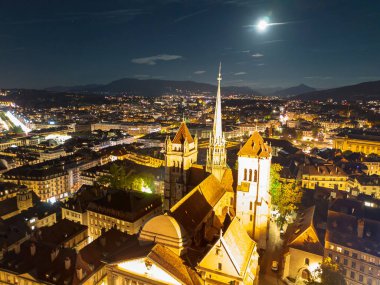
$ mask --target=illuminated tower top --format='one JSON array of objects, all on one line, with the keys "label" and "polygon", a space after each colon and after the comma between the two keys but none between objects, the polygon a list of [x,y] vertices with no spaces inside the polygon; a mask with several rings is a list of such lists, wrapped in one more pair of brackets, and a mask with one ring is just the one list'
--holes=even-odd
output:
[{"label": "illuminated tower top", "polygon": [[218,85],[216,101],[215,110],[214,120],[212,133],[210,135],[209,148],[207,154],[206,171],[213,174],[221,181],[224,172],[227,168],[226,148],[225,146],[226,144],[224,135],[222,131],[222,123],[221,100],[221,79],[222,81],[221,72],[221,65],[220,63],[218,77]]},{"label": "illuminated tower top", "polygon": [[219,141],[220,142],[222,138],[222,123],[221,104],[221,79],[222,81],[221,72],[221,63],[220,63],[218,76],[217,81],[218,79],[218,84],[216,101],[215,110],[214,120],[213,129],[213,134],[212,134],[215,141]]}]

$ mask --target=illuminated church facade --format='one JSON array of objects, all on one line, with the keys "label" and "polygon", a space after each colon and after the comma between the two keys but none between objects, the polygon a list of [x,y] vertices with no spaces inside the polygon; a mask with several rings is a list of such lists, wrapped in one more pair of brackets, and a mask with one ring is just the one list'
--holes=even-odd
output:
[{"label": "illuminated church facade", "polygon": [[264,141],[258,132],[255,132],[238,152],[238,170],[232,169],[227,165],[227,156],[226,143],[222,128],[221,93],[221,71],[219,67],[218,86],[213,126],[205,166],[197,164],[198,140],[190,134],[185,122],[182,123],[174,138],[167,138],[165,144],[165,183],[164,204],[165,214],[157,216],[146,222],[139,235],[140,247],[149,249],[134,259],[119,261],[108,266],[108,284],[258,284],[259,267],[258,262],[258,249],[265,249],[269,230],[269,213],[271,202],[269,191],[269,181],[271,158],[271,149]]}]

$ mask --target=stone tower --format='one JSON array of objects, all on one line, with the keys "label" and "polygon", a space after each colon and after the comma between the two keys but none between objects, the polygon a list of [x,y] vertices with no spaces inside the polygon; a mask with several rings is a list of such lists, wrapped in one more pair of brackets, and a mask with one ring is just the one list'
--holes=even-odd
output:
[{"label": "stone tower", "polygon": [[197,151],[198,141],[197,137],[192,137],[185,122],[182,122],[180,127],[172,141],[169,136],[165,142],[165,180],[164,203],[164,210],[168,210],[180,200],[190,189],[187,189],[188,183],[188,172],[192,165],[197,162],[197,158],[198,150]]},{"label": "stone tower", "polygon": [[264,141],[259,133],[255,131],[238,153],[238,176],[236,196],[236,215],[239,219],[250,236],[258,243],[258,247],[262,249],[266,249],[266,241],[269,230],[270,212],[271,203],[270,186],[271,148]]}]

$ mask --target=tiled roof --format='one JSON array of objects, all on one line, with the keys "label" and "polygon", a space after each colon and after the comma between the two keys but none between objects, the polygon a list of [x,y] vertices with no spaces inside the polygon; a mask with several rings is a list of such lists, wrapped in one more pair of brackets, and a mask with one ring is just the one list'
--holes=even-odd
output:
[{"label": "tiled roof", "polygon": [[162,268],[179,280],[184,284],[191,285],[198,285],[202,284],[199,277],[195,271],[189,267],[185,265],[183,260],[177,255],[169,249],[164,246],[157,244],[152,250],[147,257],[156,263]]},{"label": "tiled roof", "polygon": [[271,153],[271,147],[268,146],[264,141],[264,140],[259,133],[259,132],[255,131],[252,135],[240,150],[238,153],[238,156],[260,157],[264,157],[266,158],[270,157]]},{"label": "tiled roof", "polygon": [[[53,225],[49,227],[45,227],[41,228],[39,233],[37,236],[41,241],[41,242],[50,246],[57,247],[62,245],[69,240],[79,236],[83,231],[87,231],[87,226],[65,219],[62,219]],[[87,238],[87,232],[85,236]]]},{"label": "tiled roof", "polygon": [[[287,233],[289,240],[289,247],[299,249],[304,251],[313,253],[319,255],[323,255],[323,244],[320,242],[318,234],[315,229],[314,224],[314,219],[316,206],[313,206],[308,208],[300,214],[296,221],[291,226],[288,230]],[[306,232],[305,238],[298,238],[305,233]],[[315,234],[316,239],[311,238]],[[309,231],[314,231],[314,234]]]},{"label": "tiled roof", "polygon": [[162,202],[160,196],[156,194],[146,193],[138,191],[132,191],[117,190],[113,191],[110,191],[106,196],[94,201],[90,202],[88,206],[88,210],[110,216],[130,222],[134,222],[148,213],[161,206]]},{"label": "tiled roof", "polygon": [[174,138],[172,142],[176,144],[181,144],[186,140],[190,143],[194,142],[194,141],[187,127],[185,122],[182,122],[180,127]]},{"label": "tiled roof", "polygon": [[243,276],[247,268],[247,264],[250,260],[250,257],[256,245],[255,241],[252,240],[242,226],[237,218],[234,218],[227,229],[227,231],[223,234],[223,238],[236,266],[240,274]]},{"label": "tiled roof", "polygon": [[[28,274],[37,280],[37,283],[62,285],[67,284],[72,284],[73,273],[75,272],[74,265],[75,257],[76,253],[74,249],[64,248],[60,248],[57,252],[56,258],[52,261],[51,253],[54,248],[30,241],[27,241],[20,245],[20,252],[10,251],[6,254],[0,265],[1,270],[8,271],[18,275],[21,274]],[[65,260],[70,261],[70,266],[68,270],[65,269]],[[31,247],[35,247],[35,253],[32,255]]]},{"label": "tiled roof", "polygon": [[347,177],[347,174],[340,167],[332,165],[333,164],[325,165],[320,165],[308,164],[310,165],[305,165],[303,168],[303,174],[306,175],[328,176],[336,176]]},{"label": "tiled roof", "polygon": [[185,229],[191,236],[195,231],[209,213],[224,194],[226,190],[214,175],[210,175],[205,179],[196,187],[184,197],[175,205],[170,209],[172,215]]},{"label": "tiled roof", "polygon": [[380,236],[380,222],[363,218],[364,223],[363,236],[362,238],[358,237],[358,221],[360,220],[357,216],[333,211],[329,211],[328,216],[326,239],[327,241],[347,247],[379,257],[380,257],[380,246],[379,242]]},{"label": "tiled roof", "polygon": [[141,246],[136,235],[129,235],[113,228],[111,229],[79,251],[77,258],[75,268],[81,268],[85,279],[79,280],[76,274],[73,279],[73,284],[80,284],[89,278],[103,265],[110,262],[119,262],[119,261],[133,258],[144,257],[149,253],[153,246],[149,245]]}]

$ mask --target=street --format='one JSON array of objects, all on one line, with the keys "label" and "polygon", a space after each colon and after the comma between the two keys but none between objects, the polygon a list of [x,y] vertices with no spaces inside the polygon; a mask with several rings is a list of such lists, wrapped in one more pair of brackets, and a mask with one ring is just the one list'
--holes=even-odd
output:
[{"label": "street", "polygon": [[[269,238],[267,248],[260,262],[260,268],[259,285],[277,285],[284,284],[281,279],[282,265],[282,251],[283,241],[280,237],[279,229],[275,223],[271,221],[270,225]],[[274,260],[279,262],[279,271],[277,272],[272,271],[271,267],[273,259]]]}]

